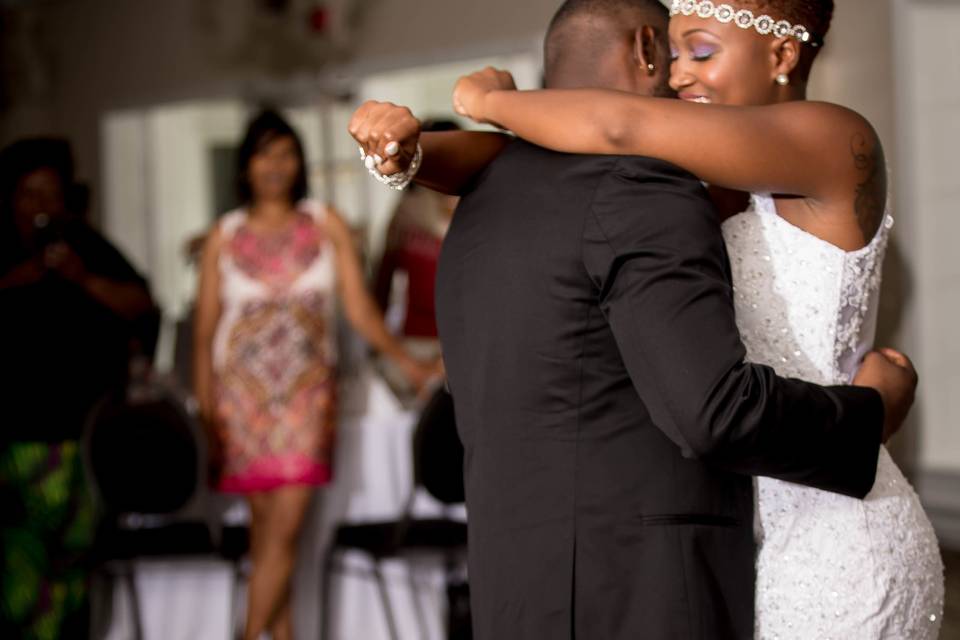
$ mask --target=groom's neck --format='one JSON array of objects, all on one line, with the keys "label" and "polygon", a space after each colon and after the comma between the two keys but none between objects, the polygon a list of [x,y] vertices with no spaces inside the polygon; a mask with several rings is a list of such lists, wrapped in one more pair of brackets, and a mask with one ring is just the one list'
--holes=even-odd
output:
[{"label": "groom's neck", "polygon": [[603,89],[635,92],[636,88],[628,77],[621,72],[607,68],[602,64],[587,64],[582,68],[562,69],[546,76],[545,89]]}]

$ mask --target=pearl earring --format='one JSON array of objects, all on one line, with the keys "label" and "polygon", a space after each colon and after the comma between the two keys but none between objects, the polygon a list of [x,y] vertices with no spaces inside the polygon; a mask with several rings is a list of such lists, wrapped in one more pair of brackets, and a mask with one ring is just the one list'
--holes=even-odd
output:
[{"label": "pearl earring", "polygon": [[654,73],[656,68],[654,64],[652,63],[648,63],[647,67],[649,72],[652,73]]},{"label": "pearl earring", "polygon": [[790,79],[788,75],[784,73],[781,73],[776,76],[776,83],[781,86],[788,86],[790,83]]}]

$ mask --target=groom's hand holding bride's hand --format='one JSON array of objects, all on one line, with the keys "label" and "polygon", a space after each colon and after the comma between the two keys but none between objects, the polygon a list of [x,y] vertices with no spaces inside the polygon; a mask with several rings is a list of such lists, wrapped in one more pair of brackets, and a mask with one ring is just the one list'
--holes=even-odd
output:
[{"label": "groom's hand holding bride's hand", "polygon": [[872,387],[880,393],[883,401],[885,414],[883,434],[883,442],[887,442],[900,428],[913,404],[918,380],[918,375],[910,359],[902,353],[892,349],[881,349],[867,354],[853,382],[857,386]]},{"label": "groom's hand holding bride's hand", "polygon": [[459,115],[467,117],[479,123],[486,124],[497,124],[488,120],[484,106],[485,98],[493,91],[511,91],[517,89],[514,79],[509,72],[490,67],[482,70],[460,78],[455,87],[453,97],[453,103],[454,109]]},{"label": "groom's hand holding bride's hand", "polygon": [[375,159],[377,168],[384,176],[404,172],[408,169],[415,154],[421,131],[421,123],[408,108],[387,102],[367,101],[354,112],[348,127],[350,133],[369,157]]}]

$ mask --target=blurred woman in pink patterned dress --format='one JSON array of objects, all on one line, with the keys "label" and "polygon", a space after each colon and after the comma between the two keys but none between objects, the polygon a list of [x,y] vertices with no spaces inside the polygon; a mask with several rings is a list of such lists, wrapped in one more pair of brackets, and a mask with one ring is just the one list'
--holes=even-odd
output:
[{"label": "blurred woman in pink patterned dress", "polygon": [[294,130],[276,113],[268,111],[253,119],[239,152],[239,190],[244,206],[225,215],[210,233],[204,247],[197,304],[195,347],[195,390],[200,412],[206,424],[221,491],[246,494],[251,510],[251,575],[244,638],[253,640],[269,630],[275,640],[292,638],[290,607],[290,578],[294,566],[298,536],[314,488],[330,482],[336,414],[335,308],[339,301],[352,327],[405,373],[414,387],[421,388],[438,369],[410,357],[386,330],[378,307],[365,288],[362,271],[347,225],[335,211],[305,198],[307,186],[303,148]]}]

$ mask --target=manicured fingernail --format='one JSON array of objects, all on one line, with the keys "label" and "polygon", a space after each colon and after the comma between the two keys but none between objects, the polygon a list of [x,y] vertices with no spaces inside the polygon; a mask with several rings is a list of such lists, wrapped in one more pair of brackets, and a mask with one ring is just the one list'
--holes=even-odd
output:
[{"label": "manicured fingernail", "polygon": [[371,170],[375,168],[375,160],[373,156],[367,156],[364,160],[365,167],[369,170]]},{"label": "manicured fingernail", "polygon": [[380,155],[377,154],[373,156],[377,166],[383,164],[384,160]]},{"label": "manicured fingernail", "polygon": [[388,156],[394,156],[398,154],[400,149],[399,142],[393,141],[386,145],[385,150]]}]

